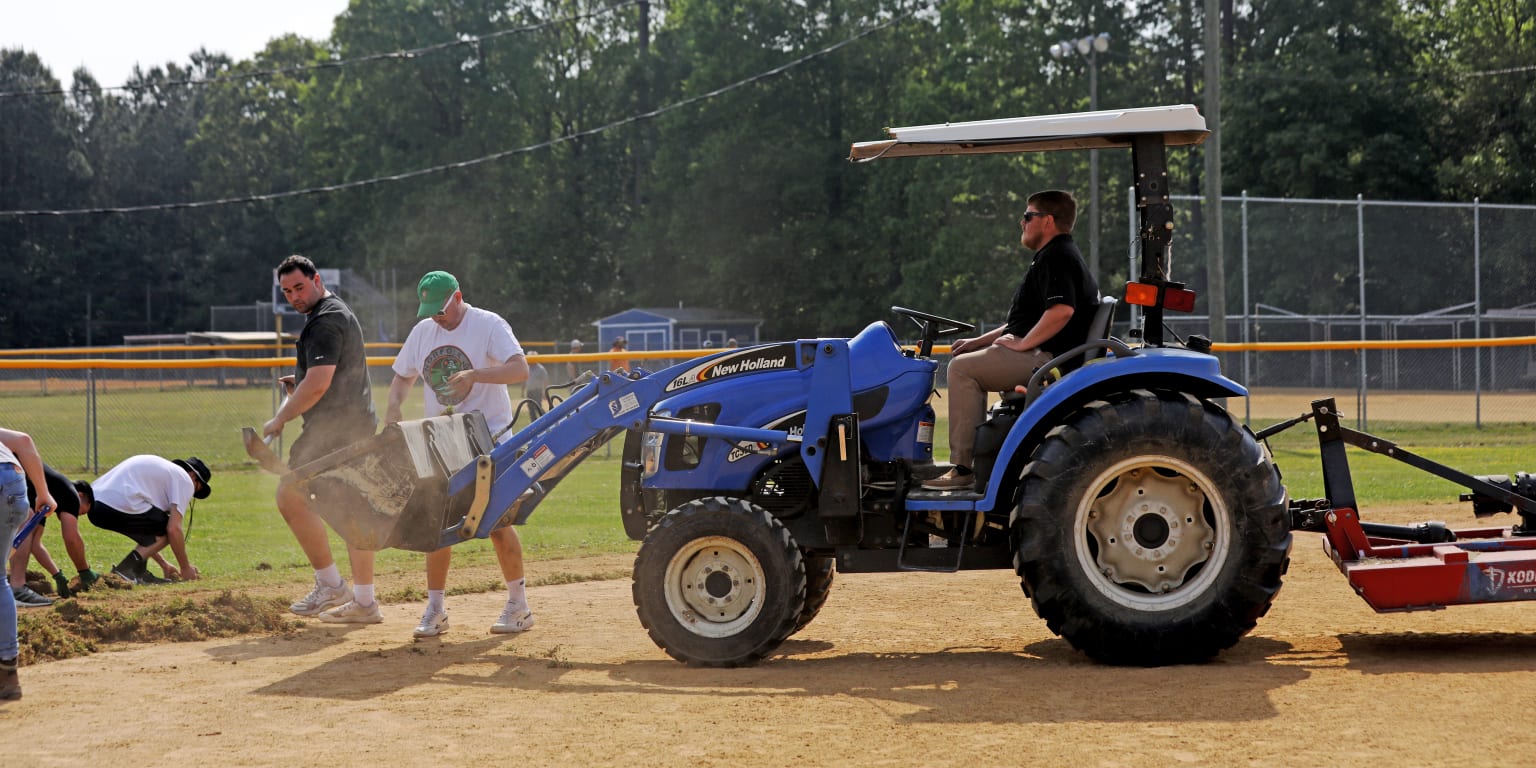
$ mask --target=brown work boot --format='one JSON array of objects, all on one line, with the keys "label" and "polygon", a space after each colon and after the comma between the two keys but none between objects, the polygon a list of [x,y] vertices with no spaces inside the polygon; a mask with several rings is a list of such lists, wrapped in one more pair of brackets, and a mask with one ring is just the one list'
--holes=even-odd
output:
[{"label": "brown work boot", "polygon": [[17,669],[17,658],[8,660],[0,660],[0,701],[19,700],[22,696]]},{"label": "brown work boot", "polygon": [[942,476],[921,483],[923,488],[928,490],[951,491],[974,491],[976,479],[975,474],[968,471],[963,472],[958,468],[953,468]]}]

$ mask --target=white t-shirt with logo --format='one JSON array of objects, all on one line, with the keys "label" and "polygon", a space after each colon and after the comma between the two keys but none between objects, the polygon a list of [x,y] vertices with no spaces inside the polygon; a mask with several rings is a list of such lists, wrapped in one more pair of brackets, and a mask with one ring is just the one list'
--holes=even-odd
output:
[{"label": "white t-shirt with logo", "polygon": [[425,384],[425,415],[431,417],[441,415],[451,406],[456,413],[478,410],[483,414],[491,433],[495,436],[512,421],[512,406],[507,386],[503,384],[476,382],[463,400],[456,399],[446,382],[452,375],[462,370],[487,368],[501,365],[524,352],[507,322],[497,314],[465,304],[466,314],[457,327],[450,331],[442,328],[430,318],[423,319],[412,329],[392,366],[395,374],[408,378],[421,377]]},{"label": "white t-shirt with logo", "polygon": [[170,460],[155,455],[136,455],[122,461],[91,484],[96,501],[127,514],[143,514],[156,507],[168,513],[178,511],[185,514],[193,497],[195,487],[187,471]]}]

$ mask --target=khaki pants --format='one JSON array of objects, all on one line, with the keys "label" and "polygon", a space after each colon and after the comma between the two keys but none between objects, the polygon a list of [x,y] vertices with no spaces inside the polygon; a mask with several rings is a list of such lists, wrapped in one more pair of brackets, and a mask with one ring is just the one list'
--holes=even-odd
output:
[{"label": "khaki pants", "polygon": [[987,393],[1011,390],[1014,386],[1026,384],[1035,370],[1052,358],[1050,354],[1038,348],[1019,352],[995,344],[983,349],[958,355],[948,366],[949,405],[949,432],[951,464],[968,467],[973,466],[973,453],[976,429],[985,420]]}]

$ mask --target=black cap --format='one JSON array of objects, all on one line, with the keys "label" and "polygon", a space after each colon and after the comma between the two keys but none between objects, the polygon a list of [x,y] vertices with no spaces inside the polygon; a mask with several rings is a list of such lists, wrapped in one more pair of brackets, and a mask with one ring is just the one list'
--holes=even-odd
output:
[{"label": "black cap", "polygon": [[209,482],[211,478],[211,470],[198,458],[194,456],[184,460],[180,459],[172,460],[175,464],[192,473],[199,478],[202,486],[193,492],[196,499],[206,499],[211,493]]}]

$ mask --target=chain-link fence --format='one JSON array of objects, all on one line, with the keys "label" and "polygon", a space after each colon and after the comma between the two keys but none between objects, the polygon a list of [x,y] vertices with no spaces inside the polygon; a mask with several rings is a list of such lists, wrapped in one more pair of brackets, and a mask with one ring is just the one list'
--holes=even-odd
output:
[{"label": "chain-link fence", "polygon": [[[43,451],[45,460],[63,470],[97,473],[131,455],[147,452],[172,457],[197,455],[211,465],[228,467],[246,461],[239,431],[240,426],[258,426],[270,418],[277,404],[276,369],[271,362],[253,366],[209,365],[197,359],[145,361],[104,360],[79,358],[78,364],[92,363],[91,367],[76,367],[68,358],[39,362],[37,367],[0,369],[0,409],[5,427],[30,433]],[[138,367],[105,367],[109,364]],[[195,367],[176,367],[181,362]]]},{"label": "chain-link fence", "polygon": [[[278,355],[271,344],[79,348],[71,350],[25,350],[0,352],[0,426],[26,432],[37,441],[46,461],[64,471],[97,474],[130,456],[146,452],[174,458],[195,455],[217,469],[250,466],[240,435],[241,426],[259,427],[274,415],[282,399],[276,378],[294,373],[290,342]],[[398,344],[369,343],[369,365],[375,409],[382,417],[393,375],[390,367]],[[567,361],[583,369],[608,370],[609,354],[563,354],[538,357],[564,372]],[[658,354],[693,356],[714,350],[672,351],[665,353],[626,353],[647,364],[665,364]],[[405,418],[419,418],[424,411],[419,384],[402,408]],[[284,437],[290,441],[298,436],[299,423],[289,424]],[[513,385],[511,395],[520,398],[526,393],[523,385]]]},{"label": "chain-link fence", "polygon": [[[1528,267],[1536,256],[1536,206],[1439,203],[1259,198],[1245,195],[1222,199],[1227,314],[1224,337],[1230,342],[1445,341],[1536,336],[1536,276]],[[1424,413],[1408,414],[1418,420],[1469,421],[1531,421],[1531,406],[1523,396],[1536,384],[1536,348],[1527,344],[1468,348],[1450,344],[1431,348],[1238,352],[1224,355],[1226,374],[1256,391],[1253,409],[1269,390],[1352,396],[1362,425],[1371,415],[1370,403],[1391,394],[1400,402],[1406,393],[1458,393],[1464,405],[1446,414],[1443,398],[1419,397]],[[1203,198],[1174,196],[1181,214],[1170,276],[1208,296]],[[1217,336],[1208,317],[1170,314],[1164,320],[1174,334]],[[1135,248],[1127,249],[1129,274],[1138,274]]]},{"label": "chain-link fence", "polygon": [[[1222,200],[1227,308],[1224,336],[1239,349],[1221,353],[1226,375],[1250,388],[1254,396],[1230,407],[1257,425],[1302,412],[1312,397],[1333,396],[1352,408],[1356,421],[1400,419],[1457,423],[1536,422],[1536,345],[1523,341],[1510,345],[1466,347],[1467,340],[1536,336],[1536,206],[1258,198],[1244,195]],[[64,467],[97,471],[135,453],[196,454],[214,464],[244,463],[238,427],[264,423],[278,403],[272,381],[279,374],[272,346],[218,352],[219,356],[267,358],[268,362],[217,364],[205,349],[164,345],[134,350],[132,366],[122,362],[126,348],[110,348],[119,367],[86,364],[103,351],[78,350],[51,357],[50,366],[0,368],[0,424],[33,433],[48,446],[48,459]],[[1175,196],[1178,218],[1170,276],[1208,297],[1202,199]],[[399,336],[385,292],[351,274],[340,279],[354,287],[353,307],[370,309],[370,336]],[[1357,341],[1437,343],[1413,348],[1256,350],[1240,345],[1255,342],[1324,343]],[[1133,232],[1128,232],[1127,260],[1116,266],[1107,247],[1100,285],[1106,294],[1122,295],[1125,276],[1139,274]],[[1166,324],[1175,335],[1216,335],[1207,316],[1168,314]],[[385,402],[389,370],[377,366],[375,403]],[[1114,332],[1124,338],[1133,313],[1122,306]],[[248,318],[272,317],[269,303],[245,311]]]}]

